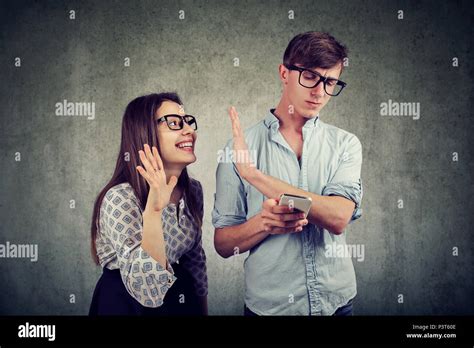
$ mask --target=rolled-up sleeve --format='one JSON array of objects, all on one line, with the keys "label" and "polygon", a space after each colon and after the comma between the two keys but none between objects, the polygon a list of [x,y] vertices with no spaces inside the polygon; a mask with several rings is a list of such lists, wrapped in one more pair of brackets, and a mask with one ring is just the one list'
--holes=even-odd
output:
[{"label": "rolled-up sleeve", "polygon": [[363,193],[361,174],[362,158],[362,147],[360,141],[356,136],[352,135],[343,148],[343,152],[339,154],[340,158],[339,165],[335,173],[328,184],[323,188],[322,195],[329,196],[334,195],[343,197],[354,202],[355,206],[350,222],[354,221],[362,216],[361,204]]},{"label": "rolled-up sleeve", "polygon": [[111,243],[116,253],[122,280],[129,294],[145,307],[160,307],[168,290],[177,279],[170,265],[166,269],[141,248],[142,234],[142,216],[137,202],[122,190],[108,192],[103,201],[101,208],[101,215],[104,220],[104,227],[101,231]]},{"label": "rolled-up sleeve", "polygon": [[214,196],[214,208],[212,212],[212,223],[215,228],[238,225],[246,222],[247,212],[247,203],[245,189],[243,182],[232,161],[231,150],[231,142],[229,141],[219,157],[219,163],[216,172],[216,192]]}]

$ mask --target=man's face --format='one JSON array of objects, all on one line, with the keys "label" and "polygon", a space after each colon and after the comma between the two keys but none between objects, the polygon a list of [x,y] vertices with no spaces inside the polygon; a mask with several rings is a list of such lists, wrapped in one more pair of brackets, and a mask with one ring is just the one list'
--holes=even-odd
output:
[{"label": "man's face", "polygon": [[[316,87],[310,88],[305,87],[300,84],[299,81],[300,72],[295,70],[289,70],[284,65],[280,65],[280,77],[283,83],[284,89],[283,93],[286,95],[289,105],[289,112],[307,118],[312,118],[318,115],[331,98],[325,91],[323,82],[320,82]],[[338,79],[341,72],[341,63],[329,69],[315,68],[307,70],[314,71],[325,77],[328,77]],[[302,80],[312,73],[303,72],[301,78]],[[299,63],[295,66],[302,67]],[[318,79],[314,75],[313,78]]]}]

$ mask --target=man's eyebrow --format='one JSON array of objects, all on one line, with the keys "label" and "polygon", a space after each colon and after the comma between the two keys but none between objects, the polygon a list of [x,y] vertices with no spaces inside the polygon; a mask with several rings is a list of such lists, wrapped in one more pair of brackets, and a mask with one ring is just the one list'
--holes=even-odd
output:
[{"label": "man's eyebrow", "polygon": [[312,72],[322,76],[328,79],[339,80],[338,78],[330,76],[324,76],[320,73],[312,69],[308,68],[303,68],[305,69]]}]

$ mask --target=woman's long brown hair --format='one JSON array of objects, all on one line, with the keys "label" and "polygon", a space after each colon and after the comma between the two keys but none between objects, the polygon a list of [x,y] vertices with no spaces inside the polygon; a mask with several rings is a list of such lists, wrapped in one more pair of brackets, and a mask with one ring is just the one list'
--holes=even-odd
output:
[{"label": "woman's long brown hair", "polygon": [[[137,172],[136,167],[141,164],[138,155],[138,151],[143,149],[145,144],[156,147],[160,152],[156,127],[155,116],[156,112],[164,101],[170,101],[182,104],[181,100],[176,93],[162,93],[146,95],[136,98],[129,103],[125,111],[122,122],[121,141],[120,148],[114,172],[111,179],[100,192],[95,202],[93,211],[91,227],[91,249],[92,257],[95,263],[99,265],[99,260],[97,255],[96,240],[99,230],[100,208],[104,197],[108,190],[116,185],[127,182],[131,185],[139,201],[142,210],[144,209],[147,201],[149,187],[145,179]],[[178,185],[183,188],[186,198],[186,203],[191,213],[192,217],[200,227],[202,224],[199,208],[198,200],[190,186],[190,178],[185,167],[178,179]]]}]

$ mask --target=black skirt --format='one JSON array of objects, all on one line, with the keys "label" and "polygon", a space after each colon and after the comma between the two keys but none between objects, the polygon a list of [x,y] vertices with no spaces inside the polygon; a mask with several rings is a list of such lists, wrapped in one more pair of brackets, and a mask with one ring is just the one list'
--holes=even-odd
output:
[{"label": "black skirt", "polygon": [[163,303],[160,307],[154,308],[145,307],[129,294],[124,285],[119,270],[110,270],[104,267],[103,272],[96,286],[90,307],[89,316],[116,315],[141,316],[159,316],[202,315],[201,311],[200,304],[194,290],[194,282],[191,276],[187,270],[179,264],[175,262],[172,266],[177,279],[169,289],[164,298]]}]

